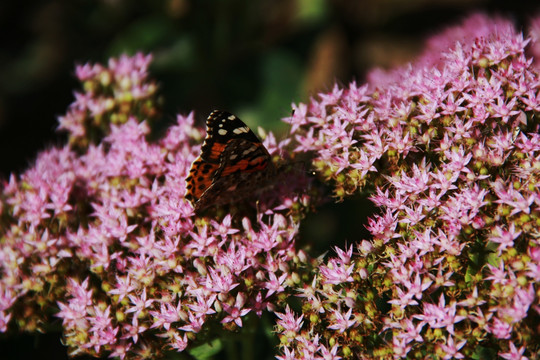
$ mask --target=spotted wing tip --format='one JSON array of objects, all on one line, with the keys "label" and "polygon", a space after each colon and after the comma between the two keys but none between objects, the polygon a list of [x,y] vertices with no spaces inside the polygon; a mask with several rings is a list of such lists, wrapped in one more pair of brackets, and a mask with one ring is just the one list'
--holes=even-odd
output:
[{"label": "spotted wing tip", "polygon": [[208,117],[208,119],[210,119],[215,117],[219,114],[224,112],[221,110],[213,109],[215,110],[211,111]]}]

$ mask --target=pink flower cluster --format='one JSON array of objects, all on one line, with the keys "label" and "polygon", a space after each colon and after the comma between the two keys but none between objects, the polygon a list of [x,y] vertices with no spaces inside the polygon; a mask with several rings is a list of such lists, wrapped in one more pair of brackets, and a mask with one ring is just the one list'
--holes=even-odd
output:
[{"label": "pink flower cluster", "polygon": [[134,117],[141,121],[151,121],[158,114],[157,103],[157,84],[148,77],[148,68],[152,59],[151,55],[138,53],[131,57],[124,55],[118,58],[110,58],[107,68],[100,64],[86,64],[77,66],[75,72],[77,77],[83,84],[84,92],[74,92],[75,100],[70,106],[66,115],[59,117],[59,129],[66,130],[69,134],[69,143],[74,147],[86,148],[89,143],[98,143],[110,132],[111,124],[122,124],[128,121],[130,117]]},{"label": "pink flower cluster", "polygon": [[[388,72],[374,71],[365,86],[335,87],[332,91],[296,108],[289,121],[294,139],[277,144],[271,134],[264,142],[271,154],[278,154],[289,141],[295,147],[293,155],[313,154],[312,166],[321,181],[332,188],[338,200],[365,191],[380,211],[366,224],[373,237],[335,250],[336,255],[325,260],[309,258],[294,246],[302,216],[313,203],[312,192],[292,193],[276,187],[277,198],[244,217],[225,214],[213,218],[197,216],[185,198],[185,179],[205,132],[194,126],[194,115],[180,116],[163,140],[148,142],[149,121],[156,113],[156,86],[146,73],[151,57],[140,54],[111,59],[107,67],[87,64],[76,69],[84,88],[59,124],[69,132],[69,145],[41,152],[30,169],[3,182],[0,197],[0,331],[18,330],[35,331],[60,318],[69,353],[122,358],[158,358],[167,350],[182,351],[220,337],[219,330],[238,330],[246,325],[246,319],[270,310],[277,316],[275,329],[280,341],[279,359],[410,358],[487,358],[522,359],[536,356],[540,350],[537,320],[540,315],[540,134],[540,76],[536,55],[538,25],[533,25],[528,39],[504,20],[475,15],[459,26],[433,38],[417,63]],[[296,188],[306,186],[305,177],[293,171],[290,178]],[[301,312],[287,300],[296,295],[302,303]]]},{"label": "pink flower cluster", "polygon": [[[296,202],[294,197],[280,199],[278,210],[266,209],[265,213],[242,218],[227,215],[218,219],[198,218],[185,198],[185,180],[192,162],[198,154],[204,131],[194,126],[194,115],[178,116],[177,122],[158,143],[150,143],[145,138],[149,131],[148,124],[132,117],[103,131],[104,139],[97,146],[90,143],[81,156],[68,146],[43,151],[28,170],[2,184],[0,215],[0,332],[15,329],[34,331],[55,320],[48,317],[52,308],[62,321],[64,340],[71,354],[109,355],[117,358],[157,357],[167,349],[182,351],[194,340],[202,342],[219,328],[208,333],[209,322],[220,324],[224,330],[237,330],[249,314],[260,316],[263,311],[274,308],[275,298],[292,285],[298,256],[294,243],[299,223],[288,214]],[[137,55],[110,61],[108,69],[99,65],[78,67],[77,74],[81,79],[94,85],[97,78],[120,87],[114,90],[115,99],[122,98],[130,104],[129,114],[148,105],[147,98],[153,83],[145,83],[149,57]],[[68,116],[84,129],[82,118],[96,120],[104,113],[88,113],[90,107],[105,100],[97,97],[92,87],[83,94],[77,94]],[[62,126],[70,128],[72,139],[88,136],[87,130],[77,132],[60,118]],[[272,154],[280,149],[271,136],[265,144]]]},{"label": "pink flower cluster", "polygon": [[386,73],[379,71],[372,73],[368,84],[359,87],[354,82],[347,88],[337,88],[306,104],[298,105],[289,121],[297,144],[296,150],[314,153],[313,164],[321,179],[333,186],[335,196],[340,198],[373,188],[371,199],[381,211],[369,220],[368,228],[373,237],[338,252],[315,270],[314,279],[301,287],[302,313],[298,315],[289,309],[278,315],[278,331],[282,346],[282,359],[401,358],[492,358],[498,355],[506,359],[522,359],[537,356],[540,349],[537,320],[540,315],[540,134],[540,76],[533,59],[526,55],[532,44],[507,21],[476,14],[461,25],[433,38],[425,54],[415,63]]}]

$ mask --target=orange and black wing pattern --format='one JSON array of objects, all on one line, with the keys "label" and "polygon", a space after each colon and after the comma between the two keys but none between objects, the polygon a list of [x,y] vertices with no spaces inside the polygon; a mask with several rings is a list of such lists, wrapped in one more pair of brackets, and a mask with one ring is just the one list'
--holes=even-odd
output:
[{"label": "orange and black wing pattern", "polygon": [[257,187],[272,172],[273,168],[270,155],[262,143],[246,124],[234,115],[228,112],[215,110],[209,116],[206,122],[207,134],[198,157],[193,163],[186,181],[187,192],[186,197],[193,205],[196,211],[215,205],[219,205],[229,202],[234,202],[234,198],[242,198]]}]

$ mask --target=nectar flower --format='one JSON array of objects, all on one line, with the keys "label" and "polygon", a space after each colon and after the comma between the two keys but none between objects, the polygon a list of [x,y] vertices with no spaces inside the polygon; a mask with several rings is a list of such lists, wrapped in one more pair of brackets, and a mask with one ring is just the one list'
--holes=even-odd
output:
[{"label": "nectar flower", "polygon": [[[209,327],[220,323],[222,332],[245,326],[243,319],[253,311],[258,316],[275,308],[276,299],[290,289],[292,275],[301,265],[294,244],[304,206],[309,206],[309,194],[290,194],[285,198],[277,196],[263,213],[254,208],[248,217],[230,214],[212,218],[195,216],[193,208],[185,197],[187,172],[199,152],[204,130],[194,126],[194,115],[179,116],[164,138],[153,142],[147,141],[152,118],[158,112],[155,103],[157,89],[147,70],[152,56],[137,54],[109,60],[108,66],[89,64],[77,67],[76,74],[83,83],[85,93],[78,93],[66,116],[60,119],[60,127],[69,131],[70,144],[42,152],[29,169],[2,182],[0,214],[0,331],[4,332],[17,328],[28,331],[43,330],[42,325],[54,320],[51,313],[62,320],[64,342],[72,355],[84,354],[122,358],[137,358],[147,354],[160,358],[163,349],[185,350],[196,340],[204,341]],[[286,142],[277,144],[269,134],[267,143],[270,153],[285,153]]]},{"label": "nectar flower", "polygon": [[[540,199],[538,161],[540,157],[538,97],[540,90],[538,59],[539,22],[535,19],[530,38],[517,31],[508,20],[478,14],[428,40],[425,50],[414,63],[385,72],[376,70],[368,74],[368,82],[360,87],[353,83],[343,88],[337,87],[305,104],[295,105],[296,112],[288,118],[298,151],[313,154],[313,168],[320,181],[330,186],[338,201],[353,195],[368,193],[379,210],[367,220],[372,239],[359,239],[358,251],[344,260],[342,251],[314,266],[315,275],[297,288],[302,301],[302,337],[283,342],[282,352],[300,358],[306,342],[329,339],[339,346],[339,356],[370,357],[375,353],[396,357],[422,357],[432,353],[441,358],[480,357],[478,346],[482,342],[503,356],[534,356],[540,348],[535,329],[528,321],[539,312],[538,279]],[[354,319],[354,327],[338,326],[335,319]],[[367,337],[375,333],[377,338],[366,342]],[[380,308],[383,302],[389,306],[388,310]]]}]

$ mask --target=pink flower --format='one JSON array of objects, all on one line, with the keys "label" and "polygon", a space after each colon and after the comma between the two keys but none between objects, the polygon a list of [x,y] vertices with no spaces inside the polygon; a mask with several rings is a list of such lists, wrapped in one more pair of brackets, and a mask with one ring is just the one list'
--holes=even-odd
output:
[{"label": "pink flower", "polygon": [[173,334],[173,340],[171,344],[172,348],[177,350],[178,351],[182,351],[186,349],[188,345],[188,341],[187,334],[184,334],[182,337],[179,333],[175,332]]},{"label": "pink flower", "polygon": [[488,328],[489,331],[498,339],[509,339],[511,336],[512,330],[512,326],[509,324],[503,321],[498,318],[494,318],[492,323]]},{"label": "pink flower", "polygon": [[518,349],[516,347],[513,342],[509,342],[509,346],[510,348],[508,352],[504,353],[499,353],[498,355],[507,360],[528,360],[528,358],[522,355],[525,351],[525,347],[523,346]]},{"label": "pink flower", "polygon": [[333,311],[334,320],[333,324],[328,327],[330,329],[337,330],[341,333],[342,333],[352,326],[356,323],[356,322],[355,318],[351,319],[352,311],[352,307],[347,313],[343,314],[342,315],[341,309]]},{"label": "pink flower", "polygon": [[443,350],[445,355],[444,355],[443,359],[462,359],[465,357],[458,351],[468,342],[465,340],[463,340],[456,344],[452,336],[449,336],[445,344],[440,344],[441,349]]},{"label": "pink flower", "polygon": [[283,327],[285,331],[290,332],[294,335],[299,332],[302,326],[303,322],[303,315],[296,317],[289,307],[287,305],[286,309],[286,313],[282,313],[276,312],[276,316],[280,319],[277,323],[279,326]]},{"label": "pink flower", "polygon": [[[172,324],[178,322],[187,320],[188,315],[182,308],[184,304],[179,301],[175,307],[174,303],[166,302],[160,304],[160,309],[153,311],[149,311],[149,313],[154,319],[151,328],[158,328],[162,327],[169,332]],[[198,312],[199,314],[204,315],[208,313],[208,309],[206,312]]]},{"label": "pink flower", "polygon": [[335,259],[330,259],[328,266],[321,266],[320,271],[323,278],[323,282],[330,284],[339,284],[345,282],[349,282],[353,281],[351,274],[354,268],[354,264],[348,266],[340,261]]},{"label": "pink flower", "polygon": [[420,276],[417,272],[413,282],[406,280],[405,280],[404,284],[407,288],[408,290],[408,294],[410,294],[417,299],[420,300],[422,299],[422,292],[428,288],[429,288],[432,283],[432,281],[427,279],[421,280]]},{"label": "pink flower", "polygon": [[206,278],[206,288],[211,291],[219,293],[228,293],[240,284],[234,282],[234,278],[231,273],[226,272],[216,269],[211,268],[207,277]]},{"label": "pink flower", "polygon": [[131,313],[133,312],[135,317],[137,317],[142,313],[140,312],[144,311],[151,306],[150,305],[155,301],[152,299],[147,299],[146,289],[143,289],[143,291],[140,297],[139,297],[135,295],[128,295],[129,298],[133,306],[128,308],[125,313]]},{"label": "pink flower", "polygon": [[293,350],[290,349],[286,347],[282,349],[284,353],[283,356],[276,356],[276,359],[281,360],[294,360],[298,359],[298,358]]},{"label": "pink flower", "polygon": [[450,334],[454,335],[454,326],[466,318],[460,315],[456,315],[456,303],[454,302],[449,306],[445,306],[445,300],[443,295],[441,294],[438,305],[424,303],[424,310],[423,314],[414,316],[414,318],[421,320],[422,323],[427,324],[432,328],[445,328]]},{"label": "pink flower", "polygon": [[265,286],[268,291],[266,295],[266,298],[277,292],[282,292],[284,291],[284,287],[282,285],[286,278],[287,278],[288,274],[284,273],[278,279],[273,271],[269,274],[269,281],[265,283]]},{"label": "pink flower", "polygon": [[410,293],[411,292],[406,292],[399,288],[396,289],[397,295],[398,295],[396,299],[390,300],[387,302],[390,304],[396,305],[403,309],[408,306],[418,305],[417,301],[413,299],[414,294]]},{"label": "pink flower", "polygon": [[405,342],[405,340],[394,337],[392,340],[392,346],[393,354],[395,359],[406,357],[406,356],[411,349],[412,347]]},{"label": "pink flower", "polygon": [[191,312],[188,312],[188,320],[189,320],[186,325],[179,328],[181,330],[182,330],[186,332],[190,332],[197,333],[201,331],[205,321],[205,318],[201,316],[196,316],[199,314],[195,314]]},{"label": "pink flower", "polygon": [[223,304],[224,309],[229,315],[225,316],[221,321],[223,323],[227,323],[233,321],[235,322],[237,326],[242,327],[242,321],[241,317],[245,316],[247,314],[252,310],[248,308],[244,308],[244,306],[246,299],[244,295],[239,293],[236,298],[235,302],[233,306],[231,306],[226,303]]},{"label": "pink flower", "polygon": [[515,225],[512,223],[507,231],[498,226],[494,227],[494,233],[492,237],[490,237],[490,241],[494,242],[499,244],[498,251],[499,257],[502,252],[508,248],[512,248],[514,244],[514,240],[522,233],[520,232],[515,232]]},{"label": "pink flower", "polygon": [[400,338],[405,340],[405,343],[409,343],[413,341],[422,342],[423,338],[421,335],[422,328],[426,325],[420,321],[416,326],[410,319],[405,319],[403,322],[404,324],[400,326],[404,327],[402,332],[397,335]]},{"label": "pink flower", "polygon": [[320,345],[319,350],[320,356],[314,358],[317,360],[341,360],[342,358],[341,356],[337,355],[339,349],[338,345],[335,345],[330,349],[323,345]]}]

